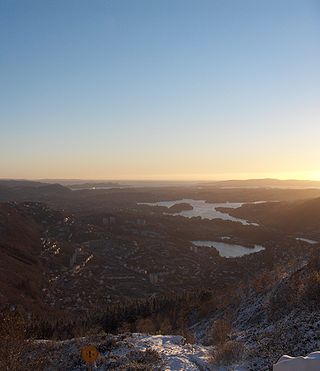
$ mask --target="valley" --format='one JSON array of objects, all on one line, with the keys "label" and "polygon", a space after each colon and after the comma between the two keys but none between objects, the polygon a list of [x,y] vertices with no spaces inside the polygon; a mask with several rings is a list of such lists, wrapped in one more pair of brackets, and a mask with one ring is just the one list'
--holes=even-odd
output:
[{"label": "valley", "polygon": [[[258,286],[262,296],[279,282],[281,275],[288,277],[317,256],[319,249],[318,199],[308,198],[316,192],[320,197],[320,190],[258,189],[251,196],[246,189],[228,189],[200,190],[196,187],[96,189],[70,191],[64,185],[7,185],[0,206],[0,247],[2,268],[0,305],[2,309],[22,313],[34,323],[28,330],[36,337],[52,339],[67,339],[91,327],[103,327],[107,332],[120,333],[125,329],[153,333],[191,334],[199,341],[210,348],[210,330],[217,319],[232,317],[234,337],[243,332],[243,343],[247,348],[252,340],[248,326],[240,318],[238,312],[248,310],[246,302],[237,305],[240,291],[249,301],[256,300]],[[267,365],[279,353],[275,352],[268,361],[248,356],[246,362],[256,362]],[[301,214],[304,209],[303,223],[296,227]],[[16,272],[14,276],[6,274],[6,269]],[[169,314],[177,304],[176,315]],[[262,287],[259,282],[269,277]],[[300,199],[291,200],[293,193]],[[282,222],[286,217],[286,228]],[[251,300],[252,290],[256,293]],[[273,216],[277,212],[278,220]],[[167,323],[165,329],[161,323]],[[295,353],[302,349],[297,347]]]}]

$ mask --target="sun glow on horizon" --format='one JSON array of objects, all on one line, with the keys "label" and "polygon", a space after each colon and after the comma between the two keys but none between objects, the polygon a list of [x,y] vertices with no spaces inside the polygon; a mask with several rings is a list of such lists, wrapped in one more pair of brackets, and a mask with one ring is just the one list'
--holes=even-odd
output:
[{"label": "sun glow on horizon", "polygon": [[[320,80],[319,15],[313,0],[280,2],[276,0],[232,2],[179,0],[146,1],[116,0],[91,2],[78,0],[76,16],[73,1],[30,1],[2,1],[6,4],[0,7],[0,42],[6,58],[0,58],[1,83],[3,87],[0,91],[0,177],[12,179],[83,179],[166,181],[214,181],[230,179],[255,179],[270,178],[320,181],[320,123]],[[50,32],[52,25],[59,25],[54,32]]]},{"label": "sun glow on horizon", "polygon": [[59,176],[25,177],[11,177],[5,179],[25,179],[46,181],[47,180],[61,180],[90,181],[113,182],[119,181],[123,182],[128,181],[159,181],[168,182],[172,181],[177,182],[189,182],[239,180],[260,179],[294,180],[309,181],[320,181],[320,171],[311,171],[307,172],[277,172],[273,173],[269,172],[260,172],[224,173],[200,174],[201,173],[183,174],[166,174],[136,175],[126,175],[126,174],[114,176],[104,176],[101,174],[96,174],[96,176],[81,176],[81,174],[70,174],[70,176]]}]

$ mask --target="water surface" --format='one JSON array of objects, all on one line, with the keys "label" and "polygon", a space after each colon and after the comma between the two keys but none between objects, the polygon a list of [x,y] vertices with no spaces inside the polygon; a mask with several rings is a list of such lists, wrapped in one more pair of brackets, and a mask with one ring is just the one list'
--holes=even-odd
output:
[{"label": "water surface", "polygon": [[178,215],[183,216],[189,218],[196,217],[200,217],[204,219],[211,219],[209,220],[218,219],[228,220],[230,221],[239,222],[245,225],[253,225],[257,226],[258,224],[250,222],[244,219],[240,218],[234,217],[224,212],[219,211],[216,209],[221,207],[233,209],[238,208],[245,204],[244,202],[234,203],[236,202],[213,203],[209,203],[204,200],[184,199],[179,200],[171,201],[163,201],[152,203],[139,203],[142,204],[152,206],[157,206],[170,207],[176,204],[183,203],[190,204],[193,208],[193,210],[187,210],[172,214],[170,215]]},{"label": "water surface", "polygon": [[265,250],[264,246],[257,245],[256,244],[254,248],[243,247],[245,246],[235,244],[225,243],[213,241],[192,241],[192,242],[195,246],[202,247],[211,247],[216,249],[222,257],[229,258],[240,257]]},{"label": "water surface", "polygon": [[318,244],[319,242],[314,240],[303,238],[297,237],[296,240],[305,242],[311,244]]}]

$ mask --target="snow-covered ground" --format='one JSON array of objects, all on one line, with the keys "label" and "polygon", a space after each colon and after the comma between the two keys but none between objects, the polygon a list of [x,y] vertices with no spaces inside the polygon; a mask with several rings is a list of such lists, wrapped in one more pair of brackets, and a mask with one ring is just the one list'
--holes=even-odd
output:
[{"label": "snow-covered ground", "polygon": [[[271,364],[264,359],[265,355],[261,353],[262,358],[256,357],[244,360],[242,364],[232,365],[217,365],[212,362],[211,353],[212,347],[198,344],[188,344],[182,336],[176,335],[152,335],[136,333],[118,335],[107,334],[61,341],[53,341],[45,340],[33,341],[31,349],[28,353],[29,359],[38,356],[46,356],[46,366],[43,370],[50,371],[66,370],[71,371],[83,371],[87,369],[81,358],[81,349],[87,345],[94,345],[99,352],[99,357],[96,363],[95,371],[114,370],[177,371],[183,370],[188,371],[255,371],[270,370]],[[273,371],[309,371],[320,370],[320,352],[314,352],[305,357],[282,356],[274,366]],[[245,335],[239,331],[237,335],[240,340],[243,336],[249,345],[249,335]],[[257,344],[251,343],[251,350],[257,349]],[[262,330],[257,327],[257,331]]]},{"label": "snow-covered ground", "polygon": [[245,367],[233,366],[218,366],[212,363],[210,352],[212,347],[185,343],[184,337],[177,335],[153,335],[134,333],[133,334],[113,335],[108,334],[68,340],[66,341],[58,341],[40,340],[32,342],[32,349],[28,352],[28,357],[41,356],[45,355],[47,364],[44,370],[49,371],[56,371],[60,370],[73,371],[83,371],[87,369],[81,358],[81,349],[87,345],[92,345],[96,347],[100,354],[94,370],[98,371],[109,370],[130,370],[183,371],[245,371],[250,369]]},{"label": "snow-covered ground", "polygon": [[141,350],[145,350],[150,348],[157,351],[160,355],[164,362],[164,370],[211,370],[208,347],[196,345],[186,344],[184,338],[180,336],[168,335],[167,336],[159,335],[154,336],[142,334],[133,334],[130,342],[136,347]]},{"label": "snow-covered ground", "polygon": [[133,333],[134,334],[114,335],[104,335],[75,339],[64,341],[35,341],[32,345],[32,349],[29,353],[29,357],[33,357],[36,355],[45,355],[49,363],[45,369],[49,371],[58,370],[78,371],[86,369],[85,365],[81,358],[81,349],[86,345],[94,345],[98,350],[100,355],[97,361],[95,370],[170,370],[200,370],[204,371],[217,369],[211,366],[210,357],[210,347],[187,344],[182,336],[172,335],[152,335]]},{"label": "snow-covered ground", "polygon": [[281,357],[278,362],[274,365],[273,370],[276,371],[320,371],[320,352],[314,352],[305,357],[299,356],[301,357],[291,357],[286,355]]}]

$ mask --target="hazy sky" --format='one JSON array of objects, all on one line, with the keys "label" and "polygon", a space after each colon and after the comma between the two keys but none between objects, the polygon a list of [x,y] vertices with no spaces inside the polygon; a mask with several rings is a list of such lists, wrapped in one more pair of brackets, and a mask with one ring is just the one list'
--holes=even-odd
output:
[{"label": "hazy sky", "polygon": [[320,179],[320,0],[36,0],[0,0],[0,177],[19,178],[178,179],[235,178],[271,176]]}]

